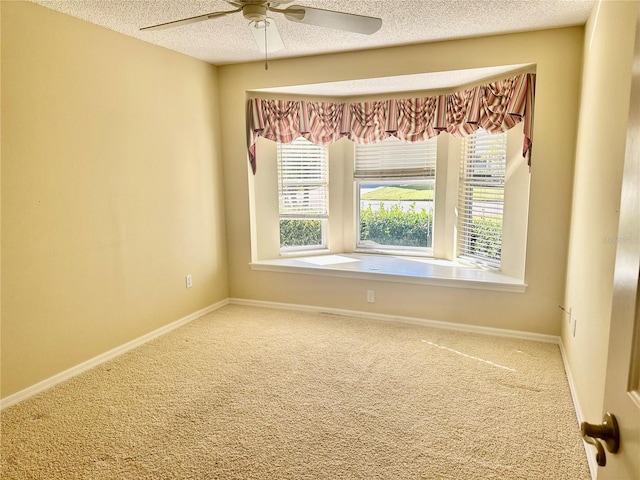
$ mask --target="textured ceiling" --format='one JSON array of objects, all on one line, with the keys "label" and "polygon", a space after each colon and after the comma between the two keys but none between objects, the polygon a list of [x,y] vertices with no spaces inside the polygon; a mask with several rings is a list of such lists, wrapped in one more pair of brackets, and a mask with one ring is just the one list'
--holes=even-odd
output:
[{"label": "textured ceiling", "polygon": [[[285,45],[285,49],[271,54],[271,59],[374,48],[501,33],[506,33],[584,24],[594,4],[593,0],[327,0],[294,0],[290,5],[296,4],[382,18],[382,29],[372,35],[362,35],[291,22],[280,14],[272,14]],[[248,30],[247,22],[240,13],[165,30],[139,32],[142,27],[234,8],[223,0],[31,0],[36,3],[127,35],[218,65],[264,60]]]}]

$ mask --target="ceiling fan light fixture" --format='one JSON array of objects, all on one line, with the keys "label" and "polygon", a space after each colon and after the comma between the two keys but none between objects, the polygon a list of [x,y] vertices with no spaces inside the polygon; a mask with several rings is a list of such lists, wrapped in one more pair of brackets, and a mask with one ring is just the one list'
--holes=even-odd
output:
[{"label": "ceiling fan light fixture", "polygon": [[284,44],[276,27],[275,21],[272,18],[266,17],[265,18],[257,21],[251,21],[249,24],[249,29],[261,53],[269,53],[278,51],[284,49]]},{"label": "ceiling fan light fixture", "polygon": [[267,8],[265,4],[247,4],[242,7],[242,10],[244,18],[250,21],[259,22],[257,21],[265,20],[267,15]]}]

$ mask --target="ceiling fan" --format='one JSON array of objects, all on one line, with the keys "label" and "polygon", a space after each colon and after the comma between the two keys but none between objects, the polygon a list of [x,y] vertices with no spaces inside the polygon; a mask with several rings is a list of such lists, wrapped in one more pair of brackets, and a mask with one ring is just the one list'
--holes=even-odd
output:
[{"label": "ceiling fan", "polygon": [[216,12],[201,15],[141,28],[141,31],[157,30],[176,27],[220,17],[235,13],[241,12],[245,19],[249,20],[249,27],[262,53],[272,52],[285,48],[274,21],[268,14],[272,12],[282,14],[290,21],[368,35],[375,33],[381,28],[383,21],[379,18],[295,5],[284,8],[279,7],[289,3],[294,0],[269,1],[265,0],[223,0],[236,8],[232,10]]}]

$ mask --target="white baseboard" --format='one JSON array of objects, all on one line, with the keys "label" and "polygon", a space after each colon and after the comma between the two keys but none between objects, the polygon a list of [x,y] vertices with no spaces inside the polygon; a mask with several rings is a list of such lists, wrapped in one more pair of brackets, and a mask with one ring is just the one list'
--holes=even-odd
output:
[{"label": "white baseboard", "polygon": [[0,410],[12,406],[56,385],[71,378],[142,345],[190,322],[204,315],[229,304],[229,299],[225,299],[186,316],[171,323],[97,356],[90,359],[27,388],[6,397],[0,400]]},{"label": "white baseboard", "polygon": [[[577,393],[563,343],[560,340],[559,344],[565,370],[567,377],[577,419],[579,425],[585,420],[578,398]],[[597,476],[597,463],[595,449],[589,446],[584,442],[583,442],[588,462],[592,480],[596,480]]]},{"label": "white baseboard", "polygon": [[560,344],[560,337],[551,335],[488,327],[423,319],[414,317],[409,317],[333,308],[297,304],[293,304],[235,298],[234,298],[230,298],[230,304],[253,306],[261,307],[334,314],[355,317],[364,317],[378,320],[414,324],[449,330],[521,339],[556,344]]}]

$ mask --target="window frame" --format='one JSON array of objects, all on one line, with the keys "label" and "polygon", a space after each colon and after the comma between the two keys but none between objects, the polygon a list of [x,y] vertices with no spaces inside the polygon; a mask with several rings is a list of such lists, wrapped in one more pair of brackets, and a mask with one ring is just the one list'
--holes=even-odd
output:
[{"label": "window frame", "polygon": [[[438,139],[434,138],[421,142],[410,143],[402,141],[394,137],[390,137],[376,144],[365,145],[353,143],[355,206],[355,248],[355,252],[425,256],[432,256],[436,214],[436,184],[438,152]],[[367,185],[399,185],[403,184],[430,185],[433,192],[432,207],[425,212],[431,215],[431,233],[430,238],[431,244],[425,247],[405,245],[372,245],[363,243],[361,229],[361,212],[362,208],[361,187]]]},{"label": "window frame", "polygon": [[[328,245],[328,237],[327,233],[329,220],[329,184],[330,180],[328,151],[326,146],[315,145],[302,137],[298,137],[290,143],[276,143],[276,168],[278,191],[278,213],[279,249],[281,254],[288,254],[326,249]],[[321,229],[321,244],[282,246],[281,225],[282,220],[313,220],[320,221]],[[311,191],[320,187],[324,191],[322,195],[323,199],[322,205],[318,205],[322,211],[310,212],[301,212],[283,213],[284,185],[307,188]],[[302,174],[307,173],[310,178],[286,182],[282,179],[283,161],[288,158],[293,158],[295,152],[306,148],[311,150],[306,158],[320,159],[321,165],[317,172],[311,169],[307,171],[301,170],[302,161],[297,165],[293,164],[289,166],[293,171],[297,171]],[[322,177],[312,178],[319,173]],[[292,149],[294,152],[285,152]],[[288,153],[284,157],[283,153]]]}]

